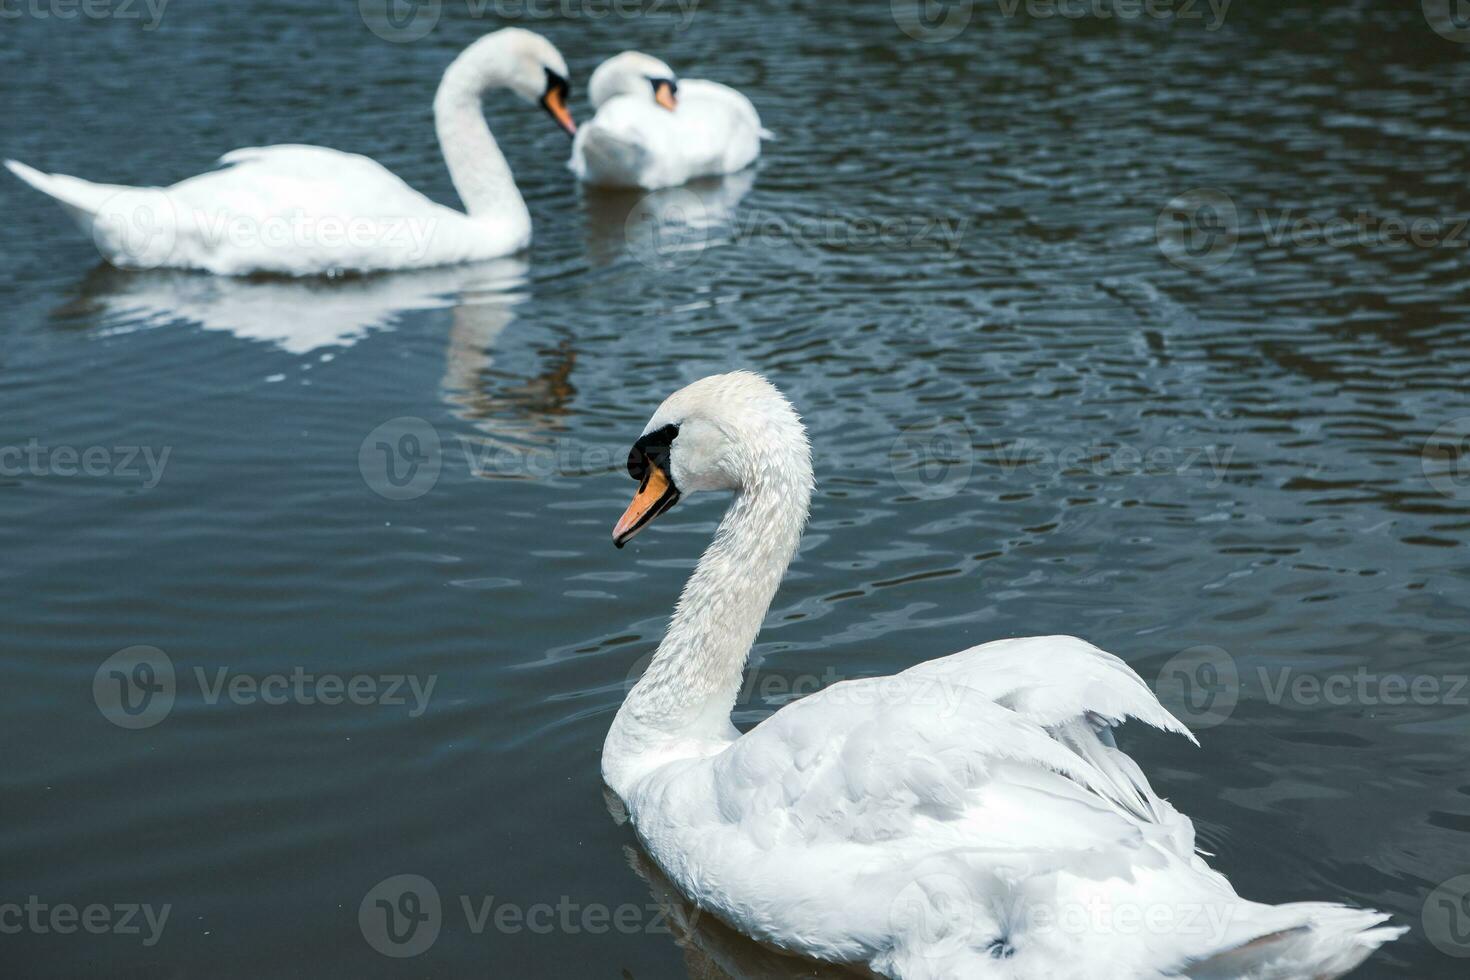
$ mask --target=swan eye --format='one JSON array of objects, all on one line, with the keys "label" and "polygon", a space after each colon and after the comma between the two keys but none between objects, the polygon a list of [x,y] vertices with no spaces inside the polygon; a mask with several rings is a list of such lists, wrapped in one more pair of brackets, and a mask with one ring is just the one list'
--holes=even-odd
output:
[{"label": "swan eye", "polygon": [[545,94],[550,95],[554,93],[559,94],[563,103],[569,100],[571,93],[571,87],[568,79],[549,68],[543,68],[546,76],[546,85]]},{"label": "swan eye", "polygon": [[627,471],[633,479],[643,481],[647,475],[647,463],[651,461],[658,468],[667,471],[672,444],[679,431],[677,424],[670,424],[641,437],[630,450],[627,461]]}]

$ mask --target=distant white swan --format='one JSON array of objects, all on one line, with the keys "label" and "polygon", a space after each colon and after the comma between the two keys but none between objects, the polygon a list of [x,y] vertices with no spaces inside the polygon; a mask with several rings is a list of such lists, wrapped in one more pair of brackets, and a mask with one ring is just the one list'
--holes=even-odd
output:
[{"label": "distant white swan", "polygon": [[750,100],[732,88],[708,80],[676,79],[670,66],[646,54],[629,51],[602,62],[589,81],[589,97],[597,115],[576,134],[569,166],[580,180],[594,185],[654,189],[679,185],[697,177],[730,174],[749,166],[760,155],[762,138],[770,138]]},{"label": "distant white swan", "polygon": [[659,407],[629,454],[628,469],[641,486],[612,534],[619,547],[689,493],[732,490],[735,498],[680,597],[666,636],[611,724],[602,755],[603,778],[622,801],[650,856],[693,902],[744,933],[781,950],[867,969],[890,978],[1004,978],[1010,980],[1158,980],[1162,978],[1312,980],[1341,976],[1401,932],[1382,913],[1323,903],[1264,905],[1243,900],[1197,853],[1192,823],[1154,793],[1138,765],[1115,746],[1110,729],[1131,717],[1166,730],[1189,734],[1122,660],[1072,636],[998,640],[896,674],[842,682],[787,706],[742,736],[730,723],[744,664],[807,519],[813,479],[808,442],[798,415],[778,390],[757,375],[741,372],[703,379],[673,394]]},{"label": "distant white swan", "polygon": [[71,176],[45,174],[13,160],[5,163],[17,177],[56,200],[94,240],[105,259],[118,267],[196,269],[223,275],[266,273],[300,276],[419,268],[498,258],[526,248],[531,238],[531,219],[512,174],[485,121],[480,99],[490,89],[507,88],[530,103],[541,104],[569,134],[576,130],[567,107],[568,73],[563,56],[543,37],[521,29],[503,29],[479,39],[450,63],[433,101],[436,129],[450,175],[468,214],[436,204],[372,159],[319,146],[283,145],[238,149],[220,158],[223,168],[160,189],[91,183]]}]

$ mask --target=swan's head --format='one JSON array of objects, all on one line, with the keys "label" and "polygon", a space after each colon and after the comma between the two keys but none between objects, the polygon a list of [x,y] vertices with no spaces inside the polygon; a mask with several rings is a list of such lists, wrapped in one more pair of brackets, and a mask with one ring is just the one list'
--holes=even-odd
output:
[{"label": "swan's head", "polygon": [[703,378],[670,395],[658,408],[630,452],[627,463],[629,475],[640,482],[638,492],[613,531],[613,542],[619,548],[684,496],[699,491],[743,491],[758,487],[790,500],[792,512],[804,519],[812,488],[810,450],[803,424],[791,404],[774,385],[753,372],[741,371]]},{"label": "swan's head", "polygon": [[589,98],[594,109],[600,108],[604,102],[616,96],[625,95],[655,103],[670,111],[677,108],[677,79],[672,69],[664,62],[649,55],[634,51],[627,51],[606,60],[595,70],[589,82]]},{"label": "swan's head", "polygon": [[575,134],[576,126],[569,110],[570,78],[566,62],[554,45],[539,34],[520,28],[505,28],[481,38],[463,52],[446,73],[446,84],[440,91],[477,99],[482,93],[491,88],[507,88],[528,103],[541,106],[569,134]]}]

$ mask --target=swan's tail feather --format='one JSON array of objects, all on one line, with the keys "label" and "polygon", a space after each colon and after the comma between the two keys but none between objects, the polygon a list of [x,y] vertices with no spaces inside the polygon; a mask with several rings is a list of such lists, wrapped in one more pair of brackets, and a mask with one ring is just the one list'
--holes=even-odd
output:
[{"label": "swan's tail feather", "polygon": [[1192,980],[1233,980],[1240,977],[1311,977],[1315,980],[1330,980],[1344,975],[1359,965],[1381,945],[1396,939],[1408,930],[1404,927],[1385,925],[1389,917],[1386,913],[1325,903],[1296,903],[1277,907],[1275,911],[1305,914],[1307,923],[1265,934],[1186,966],[1184,974]]},{"label": "swan's tail feather", "polygon": [[777,141],[779,138],[775,132],[762,126],[759,130],[759,135],[762,140],[771,141]]},{"label": "swan's tail feather", "polygon": [[54,200],[63,207],[84,232],[90,233],[96,216],[108,199],[119,193],[130,189],[117,185],[98,184],[66,175],[44,173],[15,160],[6,159],[4,164],[17,178]]},{"label": "swan's tail feather", "polygon": [[18,178],[32,187],[45,193],[50,194],[49,188],[50,176],[14,159],[6,159],[4,162],[6,167]]}]

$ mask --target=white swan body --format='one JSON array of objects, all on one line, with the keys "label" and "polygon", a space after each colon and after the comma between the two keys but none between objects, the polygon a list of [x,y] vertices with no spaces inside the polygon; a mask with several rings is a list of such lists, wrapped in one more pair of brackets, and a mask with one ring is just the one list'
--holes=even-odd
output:
[{"label": "white swan body", "polygon": [[221,168],[161,189],[93,183],[70,176],[43,173],[12,160],[5,163],[17,177],[56,200],[93,240],[106,260],[119,267],[195,269],[223,275],[274,274],[300,276],[422,268],[505,257],[529,245],[531,218],[505,159],[486,124],[480,103],[488,89],[508,88],[529,102],[540,102],[569,132],[574,127],[565,109],[567,69],[561,56],[546,39],[522,29],[505,29],[479,39],[449,65],[434,102],[436,129],[453,182],[468,211],[464,213],[436,204],[376,162],[363,156],[315,146],[281,145],[235,150],[220,159]]},{"label": "white swan body", "polygon": [[699,905],[748,935],[785,951],[869,969],[885,977],[1116,980],[1172,977],[1301,980],[1340,976],[1404,930],[1384,925],[1386,914],[1323,903],[1271,906],[1245,901],[1196,853],[1193,825],[1155,794],[1134,761],[1115,747],[1109,729],[1129,718],[1189,736],[1125,662],[1077,638],[1062,636],[1000,640],[884,677],[842,682],[787,706],[743,736],[729,722],[746,656],[801,534],[813,485],[809,451],[799,418],[776,389],[755,375],[739,373],[704,379],[672,395],[657,411],[628,462],[644,484],[613,535],[620,545],[687,492],[733,489],[735,499],[680,598],[666,637],[615,718],[603,750],[603,777],[622,800],[652,859]]},{"label": "white swan body", "polygon": [[734,173],[752,164],[760,154],[762,138],[770,138],[750,100],[737,91],[714,81],[676,78],[665,63],[639,52],[626,52],[604,62],[593,74],[588,90],[596,115],[577,132],[569,165],[579,179],[592,185],[652,189],[676,186],[696,178]]}]

